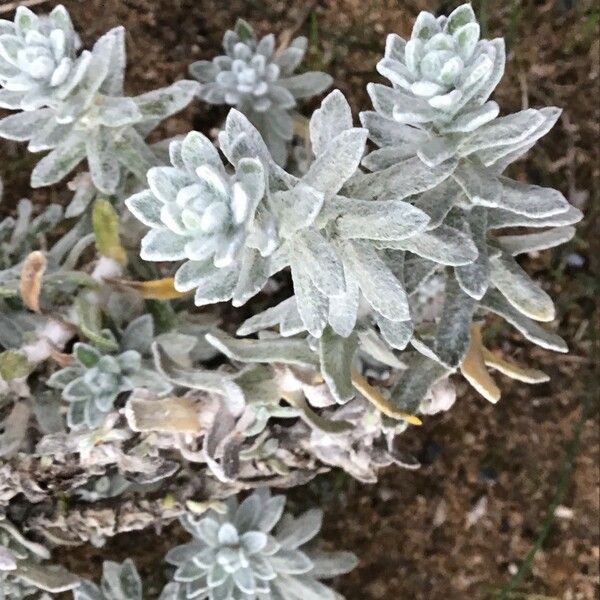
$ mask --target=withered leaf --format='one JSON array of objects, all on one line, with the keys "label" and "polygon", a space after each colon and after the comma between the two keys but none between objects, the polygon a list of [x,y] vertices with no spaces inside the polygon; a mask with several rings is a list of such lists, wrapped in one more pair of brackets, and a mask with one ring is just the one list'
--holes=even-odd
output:
[{"label": "withered leaf", "polygon": [[39,301],[42,285],[42,279],[47,267],[47,260],[44,254],[39,251],[33,251],[26,258],[21,270],[20,283],[20,293],[24,303],[31,311],[40,312],[40,306]]}]

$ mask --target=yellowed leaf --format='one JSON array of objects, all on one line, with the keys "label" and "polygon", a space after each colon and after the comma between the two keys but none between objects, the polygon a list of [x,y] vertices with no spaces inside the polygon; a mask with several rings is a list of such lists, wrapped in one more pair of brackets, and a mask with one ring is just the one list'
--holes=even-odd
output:
[{"label": "yellowed leaf", "polygon": [[104,198],[98,198],[94,204],[92,212],[92,222],[96,245],[97,250],[101,255],[112,259],[121,264],[126,264],[127,260],[126,254],[120,240],[119,231],[119,219],[118,214],[110,202],[110,201]]},{"label": "yellowed leaf", "polygon": [[483,355],[484,351],[481,334],[481,325],[475,323],[471,328],[471,339],[469,349],[464,359],[460,368],[463,375],[474,388],[479,393],[492,403],[498,402],[501,396],[500,390],[493,379],[490,375],[486,367]]},{"label": "yellowed leaf", "polygon": [[39,251],[33,251],[26,258],[21,270],[20,281],[20,294],[26,306],[30,309],[36,312],[40,312],[39,300],[42,284],[42,278],[47,266],[47,261],[45,255]]},{"label": "yellowed leaf", "polygon": [[549,381],[550,377],[545,373],[539,370],[522,366],[506,359],[493,353],[486,348],[483,348],[483,358],[486,365],[497,370],[505,375],[514,379],[525,383],[534,384],[541,383]]},{"label": "yellowed leaf", "polygon": [[161,399],[146,399],[133,397],[127,403],[125,412],[129,426],[135,431],[153,431],[169,433],[184,433],[201,434],[204,430],[197,407],[192,399],[181,397],[173,397]]},{"label": "yellowed leaf", "polygon": [[352,372],[352,380],[353,386],[373,405],[384,414],[392,418],[404,420],[413,425],[422,425],[421,419],[414,415],[399,410],[375,388],[368,383],[365,378],[356,372]]},{"label": "yellowed leaf", "polygon": [[192,295],[194,290],[187,292],[178,292],[174,286],[174,277],[163,278],[163,279],[147,281],[133,281],[117,279],[106,279],[111,283],[123,286],[136,291],[143,299],[162,300],[168,300],[180,298]]},{"label": "yellowed leaf", "polygon": [[0,353],[0,380],[10,381],[16,379],[24,378],[28,376],[32,369],[25,354],[18,350],[10,349]]},{"label": "yellowed leaf", "polygon": [[186,502],[186,506],[189,511],[197,515],[200,515],[212,510],[220,514],[225,514],[227,511],[227,505],[223,501],[217,500],[200,501],[188,500]]}]

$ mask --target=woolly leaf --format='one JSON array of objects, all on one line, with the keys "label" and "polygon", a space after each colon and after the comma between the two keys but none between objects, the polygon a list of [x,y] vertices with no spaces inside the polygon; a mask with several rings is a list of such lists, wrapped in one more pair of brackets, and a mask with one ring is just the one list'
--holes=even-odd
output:
[{"label": "woolly leaf", "polygon": [[152,91],[138,96],[133,99],[144,119],[149,120],[161,120],[185,108],[194,97],[198,90],[199,86],[196,82],[188,80],[180,80],[167,87]]},{"label": "woolly leaf", "polygon": [[330,389],[336,398],[338,402],[345,402],[351,399],[354,394],[351,378],[351,367],[354,355],[358,346],[358,339],[355,333],[345,338],[335,334],[331,328],[327,327],[324,331],[319,344],[319,354],[322,374]]},{"label": "woolly leaf", "polygon": [[242,390],[232,379],[230,375],[221,372],[196,369],[189,369],[181,366],[172,359],[156,341],[152,346],[152,350],[156,367],[160,374],[173,383],[183,387],[205,391],[218,394],[224,397],[224,401],[231,413],[235,415],[241,414],[245,405],[245,400]]},{"label": "woolly leaf", "polygon": [[491,211],[488,215],[488,229],[494,229],[512,227],[530,227],[539,228],[553,226],[563,226],[575,224],[583,218],[581,211],[573,206],[569,206],[566,211],[546,217],[534,217],[516,213],[505,210],[497,210]]},{"label": "woolly leaf", "polygon": [[344,131],[352,128],[352,115],[350,107],[347,101],[343,95],[339,90],[333,90],[322,102],[320,108],[315,111],[310,120],[310,134],[311,142],[314,153],[318,156],[326,150],[327,146],[331,140]]},{"label": "woolly leaf", "polygon": [[500,146],[522,142],[544,122],[544,118],[536,109],[528,109],[514,114],[498,118],[476,130],[476,132],[465,140],[461,145],[461,154],[466,155],[495,146]]},{"label": "woolly leaf", "polygon": [[365,298],[377,313],[391,320],[409,320],[410,316],[406,293],[402,286],[390,269],[371,246],[363,242],[356,241],[345,243],[339,247],[350,269],[356,278]]},{"label": "woolly leaf", "polygon": [[470,230],[478,253],[477,258],[470,264],[455,267],[454,272],[457,280],[461,287],[468,295],[477,300],[481,299],[487,290],[489,283],[490,269],[486,237],[487,231],[487,221],[488,209],[481,207],[474,207],[467,216]]},{"label": "woolly leaf", "polygon": [[519,255],[525,253],[541,251],[560,245],[567,242],[572,239],[575,234],[575,228],[566,226],[550,229],[540,233],[500,236],[496,239],[507,252],[513,256]]},{"label": "woolly leaf", "polygon": [[546,330],[514,308],[497,290],[489,290],[481,301],[481,306],[497,314],[503,318],[516,328],[525,338],[538,345],[544,348],[560,352],[568,352],[568,348],[565,342],[557,335]]},{"label": "woolly leaf", "polygon": [[352,128],[342,132],[333,139],[329,140],[328,144],[316,158],[303,178],[303,182],[322,193],[327,197],[336,194],[355,171],[360,163],[364,150],[367,134],[366,129]]},{"label": "woolly leaf", "polygon": [[522,183],[514,181],[501,177],[500,180],[503,189],[501,198],[498,203],[498,207],[521,214],[537,218],[548,217],[566,212],[569,208],[568,202],[561,193],[557,190]]},{"label": "woolly leaf", "polygon": [[475,300],[464,293],[454,277],[447,276],[444,294],[444,304],[437,330],[434,346],[434,350],[444,364],[453,367],[457,367],[468,350],[470,337],[470,328],[476,305]]},{"label": "woolly leaf", "polygon": [[477,249],[472,240],[461,231],[446,225],[440,225],[438,228],[420,233],[403,241],[397,245],[418,255],[438,263],[453,266],[459,266],[472,263],[478,256]]},{"label": "woolly leaf", "polygon": [[420,354],[412,357],[409,363],[409,367],[403,374],[392,390],[390,399],[394,406],[401,410],[409,412],[416,412],[421,402],[433,384],[449,374],[450,370],[439,363],[432,360]]},{"label": "woolly leaf", "polygon": [[526,316],[538,321],[552,321],[555,317],[555,310],[551,299],[526,273],[515,260],[506,255],[501,255],[490,260],[491,270],[491,282],[496,286],[509,302],[513,306]]},{"label": "woolly leaf", "polygon": [[319,291],[328,296],[332,296],[342,293],[345,287],[343,266],[333,246],[315,229],[307,228],[299,232],[295,237],[290,249],[292,263],[302,262],[313,283]]},{"label": "woolly leaf", "polygon": [[399,350],[404,350],[408,344],[412,336],[414,328],[414,324],[410,321],[394,321],[378,316],[376,321],[382,336],[390,346]]},{"label": "woolly leaf", "polygon": [[320,337],[323,330],[327,323],[327,319],[329,310],[329,305],[327,297],[320,293],[313,283],[309,272],[300,261],[292,264],[293,283],[296,299],[297,309],[307,331],[312,335],[316,337]]},{"label": "woolly leaf", "polygon": [[265,339],[253,340],[247,339],[239,340],[229,336],[222,332],[215,331],[206,335],[206,339],[216,348],[230,358],[244,362],[277,362],[288,364],[315,366],[319,365],[318,357],[311,351],[305,341],[296,339]]},{"label": "woolly leaf", "polygon": [[47,155],[41,159],[33,170],[31,176],[31,187],[36,188],[51,185],[61,180],[79,164],[86,157],[86,146],[85,137],[80,133],[71,133]]},{"label": "woolly leaf", "polygon": [[348,239],[370,239],[383,241],[403,239],[425,230],[429,220],[425,213],[407,203],[400,200],[390,200],[370,201],[350,200],[344,213],[337,218],[335,222],[336,229],[341,236]]}]

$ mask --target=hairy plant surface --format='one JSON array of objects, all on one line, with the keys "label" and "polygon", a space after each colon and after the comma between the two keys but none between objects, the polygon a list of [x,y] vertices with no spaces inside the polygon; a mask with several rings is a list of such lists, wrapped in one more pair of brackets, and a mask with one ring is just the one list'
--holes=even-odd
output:
[{"label": "hairy plant surface", "polygon": [[[546,324],[556,318],[552,300],[515,258],[569,241],[582,214],[557,191],[511,179],[502,173],[547,133],[561,115],[558,108],[529,109],[503,117],[491,96],[504,71],[504,41],[483,39],[472,8],[466,3],[444,18],[421,12],[408,41],[390,33],[378,70],[392,85],[368,84],[373,110],[360,113],[361,128],[354,124],[350,105],[339,90],[331,91],[307,120],[296,112],[296,100],[325,92],[332,79],[322,72],[294,73],[306,51],[305,37],[275,47],[273,34],[259,40],[243,19],[224,38],[225,55],[190,65],[197,82],[184,80],[135,97],[124,96],[125,30],[114,28],[85,51],[63,6],[44,17],[20,7],[13,22],[0,20],[0,106],[16,111],[0,121],[0,137],[27,142],[30,152],[47,152],[31,172],[31,187],[49,186],[78,169],[69,186],[73,198],[65,209],[52,203],[40,212],[25,198],[0,226],[0,509],[8,514],[16,503],[25,503],[20,526],[56,544],[98,543],[118,533],[179,520],[195,539],[166,555],[176,572],[160,599],[283,600],[336,598],[340,595],[319,581],[349,572],[356,560],[348,553],[324,554],[307,545],[321,528],[321,511],[310,511],[297,519],[283,514],[284,496],[271,496],[267,489],[300,486],[328,469],[340,468],[360,481],[374,483],[382,466],[419,467],[418,460],[401,450],[401,432],[454,405],[460,375],[491,403],[501,398],[489,368],[531,384],[547,381],[548,375],[490,352],[482,342],[488,314],[499,315],[535,345],[566,353],[566,343]],[[39,564],[49,553],[0,521],[0,573],[10,598],[74,588],[75,600],[139,600],[144,592],[133,563],[106,562],[100,586]],[[231,107],[215,141],[197,131],[149,145],[145,138],[163,120],[196,99]],[[255,488],[239,505],[233,496]]]}]

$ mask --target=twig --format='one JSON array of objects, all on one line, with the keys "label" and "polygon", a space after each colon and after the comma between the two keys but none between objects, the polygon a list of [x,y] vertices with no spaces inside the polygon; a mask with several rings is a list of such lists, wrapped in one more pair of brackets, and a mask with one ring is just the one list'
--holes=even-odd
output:
[{"label": "twig", "polygon": [[0,13],[4,13],[13,11],[20,6],[30,7],[42,4],[49,0],[18,0],[20,1],[11,2],[0,7]]},{"label": "twig", "polygon": [[303,8],[294,25],[288,30],[290,33],[290,37],[292,37],[298,33],[316,6],[318,1],[319,0],[312,0],[307,2]]},{"label": "twig", "polygon": [[488,0],[480,0],[479,7],[479,19],[481,30],[481,37],[483,38],[487,37],[488,10]]},{"label": "twig", "polygon": [[513,46],[516,42],[523,9],[522,4],[522,0],[513,0],[510,12],[510,19],[508,31],[506,37],[506,47],[511,51],[513,50]]},{"label": "twig", "polygon": [[306,3],[293,26],[284,30],[280,36],[280,43],[276,53],[277,56],[288,47],[295,35],[299,32],[317,4],[318,0],[311,0]]},{"label": "twig", "polygon": [[529,98],[527,76],[523,71],[520,71],[518,75],[519,82],[521,91],[521,100],[522,110],[525,110],[529,108]]}]

